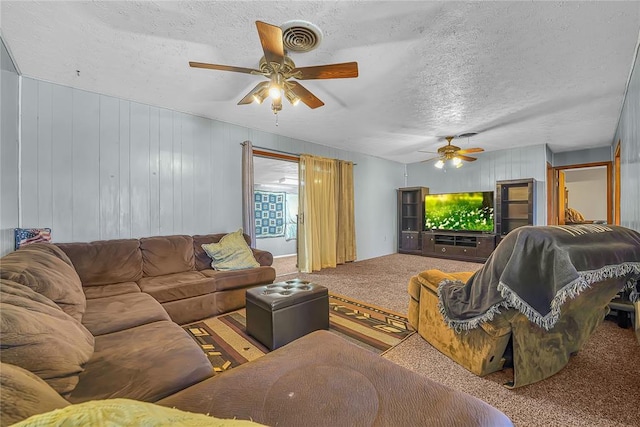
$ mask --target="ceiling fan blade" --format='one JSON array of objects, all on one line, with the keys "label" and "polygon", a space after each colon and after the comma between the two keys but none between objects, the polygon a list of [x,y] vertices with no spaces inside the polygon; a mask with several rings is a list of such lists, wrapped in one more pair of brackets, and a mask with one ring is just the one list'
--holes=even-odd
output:
[{"label": "ceiling fan blade", "polygon": [[197,68],[201,68],[217,70],[237,72],[251,74],[263,74],[259,70],[241,67],[230,66],[224,65],[195,62],[190,61],[189,64],[192,67]]},{"label": "ceiling fan blade", "polygon": [[268,63],[275,63],[282,64],[284,59],[284,53],[283,36],[281,28],[261,21],[256,21],[256,24],[259,36],[264,53],[265,59]]},{"label": "ceiling fan blade", "polygon": [[357,62],[350,62],[346,63],[332,64],[325,65],[305,67],[296,68],[291,71],[292,74],[297,73],[293,76],[299,80],[316,79],[353,78],[358,76],[358,69]]},{"label": "ceiling fan blade", "polygon": [[254,100],[254,94],[262,90],[268,90],[269,82],[270,81],[264,81],[255,86],[245,97],[238,102],[238,105],[242,105],[251,104]]},{"label": "ceiling fan blade", "polygon": [[462,149],[457,151],[458,154],[464,154],[473,153],[482,152],[485,150],[481,148],[468,148],[466,149]]},{"label": "ceiling fan blade", "polygon": [[476,158],[459,154],[459,153],[460,152],[456,153],[456,157],[457,157],[463,160],[471,162],[477,160]]},{"label": "ceiling fan blade", "polygon": [[293,81],[288,81],[287,84],[292,92],[304,103],[308,106],[313,109],[320,107],[324,105],[324,103],[309,91],[297,82]]},{"label": "ceiling fan blade", "polygon": [[441,159],[441,156],[438,156],[434,157],[424,160],[423,159],[420,163],[428,162],[433,160],[440,159]]}]

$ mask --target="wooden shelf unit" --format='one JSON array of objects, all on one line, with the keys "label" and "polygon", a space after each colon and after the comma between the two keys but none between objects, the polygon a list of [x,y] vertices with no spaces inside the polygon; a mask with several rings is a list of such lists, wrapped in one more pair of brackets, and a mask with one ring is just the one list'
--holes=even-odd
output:
[{"label": "wooden shelf unit", "polygon": [[399,229],[398,236],[398,252],[403,253],[408,253],[421,254],[422,250],[422,231],[424,227],[424,200],[429,191],[427,187],[407,187],[397,189],[398,201],[398,225]]},{"label": "wooden shelf unit", "polygon": [[496,233],[500,239],[511,231],[519,227],[534,224],[535,191],[535,180],[531,178],[529,179],[507,180],[496,182],[496,191],[495,200],[494,219],[496,227]]}]

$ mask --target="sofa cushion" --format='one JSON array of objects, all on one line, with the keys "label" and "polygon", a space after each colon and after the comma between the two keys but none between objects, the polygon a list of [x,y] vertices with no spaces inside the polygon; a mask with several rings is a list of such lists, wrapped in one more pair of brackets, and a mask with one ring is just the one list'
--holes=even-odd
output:
[{"label": "sofa cushion", "polygon": [[84,286],[100,285],[136,281],[142,276],[142,257],[137,239],[117,239],[113,240],[96,241],[88,243],[60,243],[56,244],[69,256]]},{"label": "sofa cushion", "polygon": [[78,381],[78,375],[93,353],[94,338],[84,326],[61,310],[56,304],[26,286],[6,280],[0,280],[0,331],[2,338],[2,345],[0,349],[0,357],[3,362],[14,364],[30,371],[42,378],[61,395],[72,390]]},{"label": "sofa cushion", "polygon": [[246,363],[159,401],[159,405],[190,411],[212,414],[217,417],[247,419],[274,426],[304,426],[316,423],[327,426],[349,426],[353,425],[382,426],[513,426],[503,413],[477,398],[445,386],[409,370],[352,343],[328,331],[322,330],[313,332],[251,362]]},{"label": "sofa cushion", "polygon": [[140,238],[140,246],[143,258],[143,269],[145,277],[152,277],[194,270],[195,263],[194,259],[193,240],[191,236],[181,235],[163,236]]},{"label": "sofa cushion", "polygon": [[27,286],[53,301],[68,314],[78,320],[82,319],[86,304],[86,300],[79,277],[75,270],[61,258],[59,254],[54,254],[55,250],[49,250],[42,247],[48,244],[40,244],[36,247],[35,243],[10,253],[3,257],[0,264],[0,278],[10,280]]},{"label": "sofa cushion", "polygon": [[214,280],[197,271],[189,271],[187,272],[177,273],[154,277],[144,277],[137,282],[142,291],[149,294],[161,303],[183,299],[210,293],[216,291],[216,284]]},{"label": "sofa cushion", "polygon": [[237,231],[226,235],[217,243],[203,244],[202,247],[212,260],[211,266],[217,270],[238,270],[242,269],[255,268],[261,266],[254,257],[252,252],[245,240],[241,228]]},{"label": "sofa cushion", "polygon": [[145,293],[140,292],[136,293],[117,295],[95,299],[91,299],[87,301],[87,310],[83,319],[83,325],[95,336],[102,335],[127,329],[149,323],[162,320],[170,320],[169,316],[159,303],[151,296]]},{"label": "sofa cushion", "polygon": [[80,374],[80,381],[68,398],[69,402],[76,403],[92,400],[110,398],[126,398],[152,402],[167,396],[204,379],[214,374],[212,366],[198,344],[178,325],[170,321],[160,321],[96,337],[94,355],[85,366],[84,372]]},{"label": "sofa cushion", "polygon": [[267,283],[272,283],[275,279],[275,269],[271,267],[259,267],[250,269],[242,270],[219,271],[210,269],[201,271],[202,275],[215,279],[215,290],[220,291],[236,289],[249,287]]},{"label": "sofa cushion", "polygon": [[70,404],[44,381],[33,373],[14,365],[6,363],[0,363],[0,387],[2,394],[0,401],[0,419],[3,425],[11,425],[34,415],[44,413],[68,406]]},{"label": "sofa cushion", "polygon": [[[211,265],[212,259],[210,258],[202,247],[203,244],[217,243],[229,233],[217,233],[219,234],[197,235],[193,236],[195,262],[195,269],[198,270],[211,269]],[[243,234],[244,239],[249,246],[251,242],[249,235]],[[258,251],[262,253],[267,251]]]},{"label": "sofa cushion", "polygon": [[65,252],[57,246],[53,244],[47,243],[36,243],[21,247],[22,251],[35,253],[40,252],[48,253],[60,259],[64,262],[71,267],[74,267],[72,262]]},{"label": "sofa cushion", "polygon": [[136,282],[123,282],[114,284],[89,286],[83,287],[83,290],[87,299],[101,298],[132,293],[140,293],[141,291]]}]

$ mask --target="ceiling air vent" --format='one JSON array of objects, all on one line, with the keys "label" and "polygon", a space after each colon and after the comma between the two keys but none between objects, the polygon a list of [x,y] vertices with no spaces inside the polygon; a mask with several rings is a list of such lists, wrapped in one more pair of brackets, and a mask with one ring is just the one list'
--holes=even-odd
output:
[{"label": "ceiling air vent", "polygon": [[300,52],[308,52],[318,47],[322,40],[322,31],[315,25],[307,21],[299,20],[294,20],[284,23],[281,27],[283,34],[283,40],[284,46],[287,51]]}]

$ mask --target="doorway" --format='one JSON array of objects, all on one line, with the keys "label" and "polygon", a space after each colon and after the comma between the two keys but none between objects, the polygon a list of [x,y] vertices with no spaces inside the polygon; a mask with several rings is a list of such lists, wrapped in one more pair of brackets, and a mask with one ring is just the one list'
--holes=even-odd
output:
[{"label": "doorway", "polygon": [[553,197],[551,223],[555,224],[580,223],[605,223],[612,224],[613,217],[612,200],[612,162],[600,162],[594,163],[553,167]]},{"label": "doorway", "polygon": [[253,164],[254,170],[254,190],[256,233],[256,248],[271,252],[274,258],[273,266],[276,270],[276,276],[284,276],[297,273],[297,225],[299,177],[298,166],[298,159],[293,156],[284,156],[272,157],[271,153],[254,150]]}]

